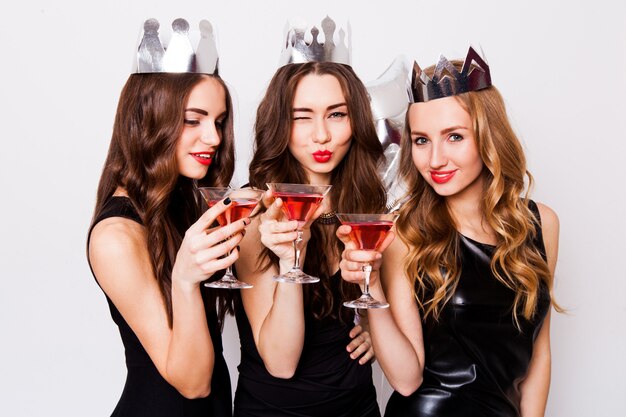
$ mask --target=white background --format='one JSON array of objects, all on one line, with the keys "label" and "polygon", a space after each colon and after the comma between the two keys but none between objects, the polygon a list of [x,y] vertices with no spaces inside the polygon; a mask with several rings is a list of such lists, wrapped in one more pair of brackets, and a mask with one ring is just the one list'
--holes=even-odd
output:
[{"label": "white background", "polygon": [[[85,258],[85,239],[94,204],[97,183],[108,147],[117,99],[130,70],[132,53],[143,18],[155,17],[165,23],[176,17],[208,18],[218,27],[221,74],[235,90],[237,106],[237,170],[234,185],[246,181],[254,111],[277,65],[285,19],[296,15],[318,22],[328,13],[341,24],[350,18],[353,34],[353,67],[365,82],[377,78],[399,52],[426,65],[436,62],[439,53],[463,58],[469,43],[482,46],[491,67],[493,81],[505,97],[512,122],[523,142],[536,183],[533,197],[553,207],[561,218],[561,245],[556,280],[556,296],[569,313],[552,315],[553,376],[547,416],[614,416],[623,414],[623,397],[626,392],[626,317],[624,255],[626,249],[624,127],[626,84],[626,8],[622,1],[382,1],[370,4],[362,1],[263,1],[197,2],[111,0],[97,3],[74,0],[37,1],[3,3],[0,7],[0,189],[2,193],[0,208],[0,335],[0,416],[105,416],[111,413],[122,389],[125,375],[122,345],[103,296],[90,274]],[[224,335],[231,372],[236,376],[239,342],[231,321]],[[378,374],[376,380],[383,402],[389,391]]]}]

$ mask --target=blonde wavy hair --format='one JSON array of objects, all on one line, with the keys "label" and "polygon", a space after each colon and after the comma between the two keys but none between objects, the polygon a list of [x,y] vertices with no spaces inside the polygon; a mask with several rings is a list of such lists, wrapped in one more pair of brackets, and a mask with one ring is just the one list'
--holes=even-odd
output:
[{"label": "blonde wavy hair", "polygon": [[[532,243],[537,233],[536,226],[539,222],[528,207],[528,192],[533,183],[533,177],[527,169],[523,149],[508,120],[503,100],[497,89],[493,86],[483,90],[461,94],[455,97],[471,117],[479,154],[484,164],[483,173],[485,177],[482,204],[484,218],[496,234],[497,244],[491,263],[491,269],[496,278],[515,293],[513,309],[513,318],[519,329],[519,314],[529,321],[535,313],[541,282],[545,283],[552,296],[553,279],[543,254]],[[459,236],[444,197],[438,195],[427,183],[415,168],[412,159],[410,129],[408,119],[401,146],[400,172],[408,187],[409,199],[403,206],[396,224],[398,234],[404,243],[411,249],[405,265],[405,271],[411,282],[418,305],[425,318],[431,315],[437,320],[444,305],[451,297],[458,283],[460,274],[459,255]],[[551,296],[551,303],[557,310],[562,311]],[[462,62],[454,62],[460,69]]]}]

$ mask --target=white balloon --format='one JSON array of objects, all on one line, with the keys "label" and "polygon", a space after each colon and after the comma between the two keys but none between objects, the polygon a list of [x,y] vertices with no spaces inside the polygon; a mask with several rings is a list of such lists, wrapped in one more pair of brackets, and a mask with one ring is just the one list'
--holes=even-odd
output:
[{"label": "white balloon", "polygon": [[406,111],[409,103],[407,90],[409,69],[403,56],[398,56],[379,78],[371,82],[365,84],[369,94],[372,111],[378,137],[385,151],[385,161],[379,168],[379,174],[387,191],[387,208],[394,208],[406,192],[406,188],[398,175],[400,152],[400,142],[404,128]]}]

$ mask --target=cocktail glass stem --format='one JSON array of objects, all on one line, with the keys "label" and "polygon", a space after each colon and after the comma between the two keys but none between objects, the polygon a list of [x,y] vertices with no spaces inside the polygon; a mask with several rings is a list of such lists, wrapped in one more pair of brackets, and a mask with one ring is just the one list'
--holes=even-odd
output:
[{"label": "cocktail glass stem", "polygon": [[299,271],[301,270],[300,266],[301,246],[301,245],[303,241],[303,231],[301,230],[297,230],[297,236],[293,243],[295,257],[294,264],[292,271]]},{"label": "cocktail glass stem", "polygon": [[385,302],[380,302],[373,298],[369,292],[370,275],[372,270],[371,264],[367,263],[362,266],[364,278],[364,288],[361,296],[354,300],[343,303],[344,306],[352,308],[361,309],[386,308],[389,307],[389,304]]},{"label": "cocktail glass stem", "polygon": [[[227,266],[226,271],[223,277],[222,276],[222,280],[230,282],[234,282],[237,280],[232,272],[232,265],[228,265],[230,266]],[[229,251],[227,256],[229,256],[230,255],[232,251]]]},{"label": "cocktail glass stem", "polygon": [[369,291],[370,273],[371,275],[372,268],[371,264],[367,263],[363,265],[362,270],[364,274],[364,290],[362,296],[365,298],[371,298]]}]

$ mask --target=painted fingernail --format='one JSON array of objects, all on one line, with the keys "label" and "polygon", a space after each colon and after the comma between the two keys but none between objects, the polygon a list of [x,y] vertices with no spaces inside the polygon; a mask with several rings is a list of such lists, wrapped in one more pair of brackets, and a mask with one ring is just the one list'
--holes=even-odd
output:
[{"label": "painted fingernail", "polygon": [[231,203],[231,199],[228,197],[226,197],[223,201],[224,205],[227,205]]},{"label": "painted fingernail", "polygon": [[240,247],[238,244],[237,249],[238,253],[240,251]]},{"label": "painted fingernail", "polygon": [[250,224],[250,219],[244,219],[242,220],[244,225],[246,226]]}]

